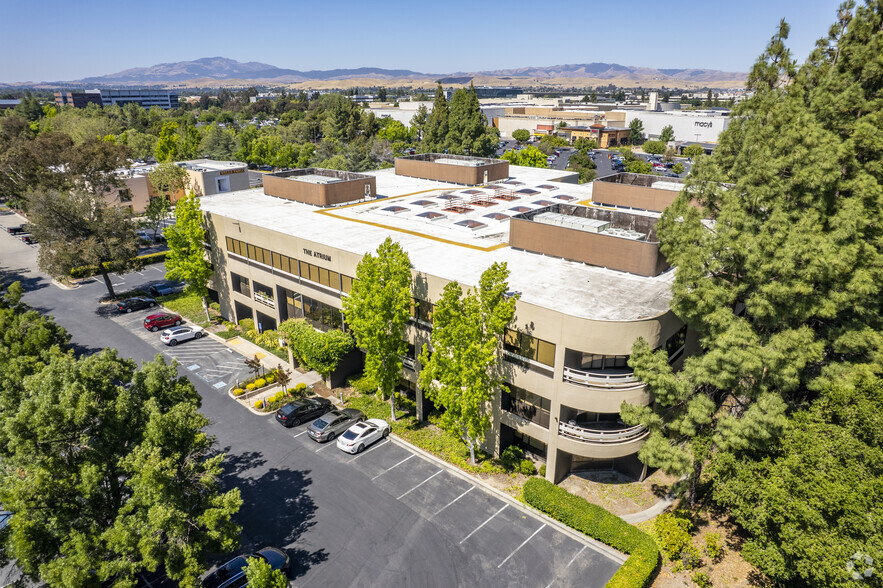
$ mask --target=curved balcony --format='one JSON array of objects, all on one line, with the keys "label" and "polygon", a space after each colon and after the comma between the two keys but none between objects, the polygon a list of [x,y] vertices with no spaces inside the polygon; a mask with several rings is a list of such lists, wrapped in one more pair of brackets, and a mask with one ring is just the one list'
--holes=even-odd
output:
[{"label": "curved balcony", "polygon": [[634,389],[643,387],[643,383],[634,378],[633,372],[629,371],[614,371],[610,370],[601,372],[584,371],[565,366],[563,370],[563,381],[573,384],[590,388],[595,388],[625,390]]},{"label": "curved balcony", "polygon": [[573,454],[586,457],[601,458],[610,458],[623,457],[637,452],[649,434],[648,430],[640,425],[630,427],[619,423],[608,423],[600,422],[589,425],[579,425],[571,421],[566,423],[559,423],[558,448]]}]

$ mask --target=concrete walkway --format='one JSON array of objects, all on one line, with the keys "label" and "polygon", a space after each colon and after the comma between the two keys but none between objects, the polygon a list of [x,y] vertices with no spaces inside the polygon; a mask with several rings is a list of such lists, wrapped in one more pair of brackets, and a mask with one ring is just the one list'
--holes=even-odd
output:
[{"label": "concrete walkway", "polygon": [[639,512],[621,516],[623,520],[631,524],[635,524],[649,520],[665,512],[675,501],[675,497],[670,494],[668,494],[658,502],[649,508]]}]

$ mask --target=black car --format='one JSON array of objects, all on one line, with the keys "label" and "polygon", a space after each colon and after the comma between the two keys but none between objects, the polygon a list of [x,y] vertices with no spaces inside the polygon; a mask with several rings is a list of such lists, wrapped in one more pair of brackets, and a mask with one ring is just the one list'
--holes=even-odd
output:
[{"label": "black car", "polygon": [[22,242],[26,244],[35,244],[39,242],[36,238],[29,235],[25,235],[21,237]]},{"label": "black car", "polygon": [[224,564],[205,578],[200,585],[204,588],[236,588],[246,586],[247,582],[245,571],[249,558],[259,558],[264,560],[275,570],[280,570],[287,575],[289,567],[289,556],[280,550],[272,547],[265,547],[255,553],[240,555]]},{"label": "black car", "polygon": [[357,409],[347,408],[342,410],[331,410],[310,424],[307,430],[309,437],[318,442],[332,441],[337,436],[345,432],[351,426],[357,422],[365,421],[365,417],[364,413]]},{"label": "black car", "polygon": [[132,297],[117,303],[117,308],[119,312],[124,312],[128,313],[134,310],[138,310],[146,308],[151,308],[156,306],[156,302],[154,299],[145,297]]},{"label": "black car", "polygon": [[288,404],[280,408],[275,415],[276,420],[286,427],[296,426],[311,418],[322,415],[330,410],[332,406],[331,402],[324,398],[310,398]]},{"label": "black car", "polygon": [[20,225],[16,226],[12,226],[6,227],[6,231],[11,234],[16,235],[21,234],[27,232],[25,226],[26,225]]}]

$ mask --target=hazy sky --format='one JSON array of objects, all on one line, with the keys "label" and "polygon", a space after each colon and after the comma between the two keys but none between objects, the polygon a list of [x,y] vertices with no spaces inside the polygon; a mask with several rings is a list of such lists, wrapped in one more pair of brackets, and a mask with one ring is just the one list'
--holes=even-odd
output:
[{"label": "hazy sky", "polygon": [[113,73],[128,68],[217,56],[299,70],[372,67],[439,73],[596,62],[663,68],[705,68],[746,72],[784,17],[791,25],[790,48],[801,61],[834,21],[839,0],[744,0],[737,2],[674,0],[666,2],[638,0],[627,2],[515,0],[488,2],[476,0],[285,1],[246,2],[191,0],[136,2],[124,0],[46,0],[40,1],[0,0],[0,82],[70,80]]}]

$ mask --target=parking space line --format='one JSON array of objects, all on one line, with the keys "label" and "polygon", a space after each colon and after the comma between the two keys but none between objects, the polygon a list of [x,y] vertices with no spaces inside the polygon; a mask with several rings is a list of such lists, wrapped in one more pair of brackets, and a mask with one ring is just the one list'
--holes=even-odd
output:
[{"label": "parking space line", "polygon": [[498,565],[498,569],[502,567],[518,550],[526,544],[544,528],[547,526],[544,522],[535,532],[526,539],[517,547]]},{"label": "parking space line", "polygon": [[[587,546],[583,545],[581,549],[577,552],[565,567],[565,570],[570,567],[579,556],[585,550]],[[550,588],[555,582],[558,578],[557,574],[549,584],[547,584],[545,588]]]},{"label": "parking space line", "polygon": [[440,470],[422,482],[418,484],[397,498],[397,500],[401,500],[405,496],[414,490],[418,488],[436,476],[440,474],[444,470]]},{"label": "parking space line", "polygon": [[365,455],[373,450],[378,447],[386,444],[386,442],[382,440],[382,441],[376,444],[372,447],[360,454],[356,454],[349,462],[350,463],[354,461],[358,458]]},{"label": "parking space line", "polygon": [[405,462],[417,455],[412,453],[407,457],[396,464],[378,474],[372,478],[372,481],[377,479],[377,478]]},{"label": "parking space line", "polygon": [[305,430],[297,434],[292,436],[292,438],[296,438],[301,436],[307,433],[307,431]]},{"label": "parking space line", "polygon": [[317,453],[322,450],[333,445],[336,445],[336,443],[332,443],[329,441],[321,445],[321,447],[314,452]]},{"label": "parking space line", "polygon": [[150,268],[158,272],[163,273],[164,273],[162,269],[161,271],[157,266],[149,266]]},{"label": "parking space line", "polygon": [[461,544],[467,540],[479,530],[488,523],[494,518],[501,512],[507,508],[508,504],[504,504],[501,508],[487,519],[462,540],[458,543]]},{"label": "parking space line", "polygon": [[437,511],[432,515],[434,516],[438,515],[444,510],[453,504],[468,493],[476,487],[473,485],[468,489]]}]

